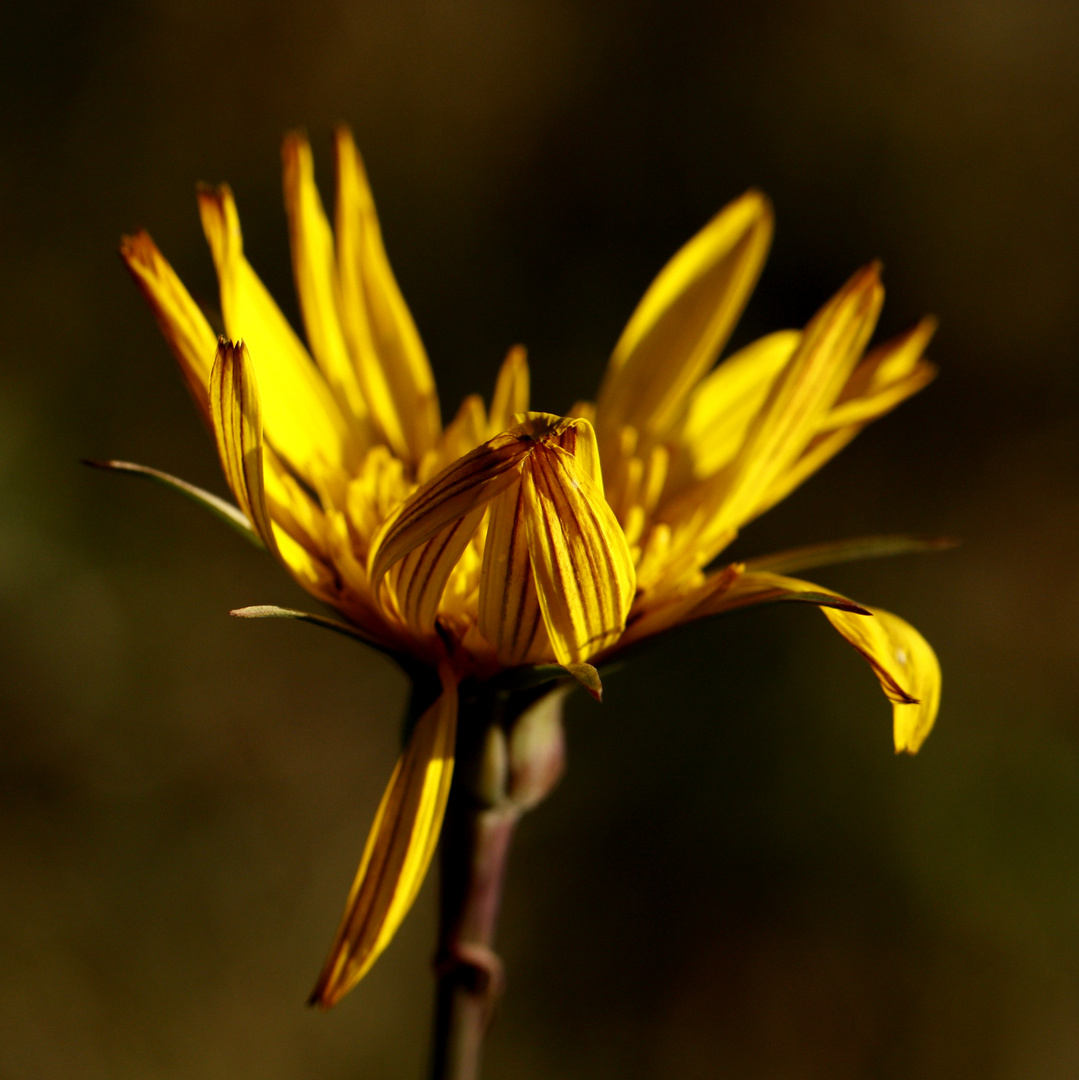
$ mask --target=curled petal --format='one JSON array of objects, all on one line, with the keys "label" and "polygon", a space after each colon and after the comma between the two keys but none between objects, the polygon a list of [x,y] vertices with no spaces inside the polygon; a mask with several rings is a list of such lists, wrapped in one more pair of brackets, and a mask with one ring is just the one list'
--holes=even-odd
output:
[{"label": "curled petal", "polygon": [[940,704],[941,678],[939,663],[931,647],[917,630],[895,615],[879,609],[862,608],[841,596],[812,583],[775,574],[746,572],[716,606],[717,612],[777,600],[801,600],[817,604],[838,632],[868,661],[893,707],[893,734],[896,752],[916,753],[932,728]]},{"label": "curled petal", "polygon": [[887,697],[893,704],[893,735],[896,752],[916,753],[933,727],[939,707],[942,681],[939,662],[932,648],[920,633],[898,616],[880,609],[871,609],[872,618],[860,618],[843,611],[822,609],[829,621],[871,665]]},{"label": "curled petal", "polygon": [[632,557],[622,529],[605,499],[571,454],[556,445],[538,446],[521,471],[528,546],[544,621],[558,663],[565,665],[578,664],[616,640],[622,631],[636,589]]},{"label": "curled petal", "polygon": [[374,543],[369,558],[372,586],[376,591],[387,570],[396,562],[433,537],[448,525],[484,505],[500,492],[515,482],[519,463],[530,451],[530,446],[508,432],[485,443],[456,461],[415,492],[388,521]]},{"label": "curled petal", "polygon": [[309,1002],[323,1008],[331,1008],[363,977],[392,938],[416,898],[438,841],[453,773],[457,714],[457,687],[451,672],[442,670],[442,693],[419,719],[380,803],[345,909],[345,913]]},{"label": "curled petal", "polygon": [[492,500],[485,544],[479,595],[479,631],[495,648],[500,663],[507,668],[536,662],[552,655],[544,624],[529,554],[524,495],[521,483],[516,483]]}]

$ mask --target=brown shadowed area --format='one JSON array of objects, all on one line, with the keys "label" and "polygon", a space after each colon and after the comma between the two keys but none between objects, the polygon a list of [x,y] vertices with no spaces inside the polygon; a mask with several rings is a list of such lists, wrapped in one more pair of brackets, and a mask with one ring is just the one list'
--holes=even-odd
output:
[{"label": "brown shadowed area", "polygon": [[1079,90],[1079,7],[1059,0],[762,0],[738,3],[392,0],[65,2],[8,5],[0,21],[0,303],[0,715],[0,1075],[14,1079],[387,1080],[424,1075],[433,1002],[434,880],[370,975],[331,1013],[305,1009],[398,746],[407,680],[363,644],[296,621],[228,619],[229,610],[264,604],[314,611],[313,603],[264,555],[192,503],[154,485],[81,467],[79,458],[140,462],[225,496],[216,453],[155,322],[116,254],[120,238],[145,227],[209,313],[218,302],[194,196],[197,181],[232,186],[250,259],[296,325],[280,164],[282,135],[305,126],[326,202],[332,198],[332,128],[347,121],[366,160],[393,266],[433,362],[445,417],[469,391],[489,395],[507,347],[528,346],[533,408],[559,414],[596,393],[606,358],[642,292],[670,255],[730,199],[756,186],[775,204],[773,254],[732,344],[807,321],[859,265],[882,258],[887,296],[877,341],[936,314],[935,383],[867,431],[794,495],[745,530],[730,558],[885,532],[961,538],[961,547],[812,571],[821,585],[903,616],[934,644],[945,672],[941,717],[918,756],[893,755],[890,707],[863,661],[803,604],[769,607],[686,628],[605,680],[602,706],[577,690],[567,706],[567,772],[558,790],[517,829],[499,934],[508,987],[484,1057],[489,1078],[808,1080],[1061,1080],[1079,1075]]}]

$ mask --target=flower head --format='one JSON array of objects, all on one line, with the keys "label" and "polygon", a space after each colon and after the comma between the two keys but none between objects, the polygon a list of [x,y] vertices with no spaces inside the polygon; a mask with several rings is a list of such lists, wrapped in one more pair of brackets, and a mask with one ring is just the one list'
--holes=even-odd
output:
[{"label": "flower head", "polygon": [[[614,349],[596,403],[577,403],[566,416],[530,411],[528,366],[523,348],[511,348],[498,374],[490,407],[471,395],[444,429],[425,349],[390,268],[363,165],[347,130],[336,136],[337,197],[333,230],[315,188],[310,147],[301,135],[290,135],[284,143],[284,183],[295,278],[308,344],[294,332],[244,255],[238,214],[228,187],[199,190],[202,222],[217,270],[226,338],[220,340],[146,232],[124,239],[122,256],[150,304],[214,437],[236,507],[140,466],[207,502],[272,553],[304,588],[345,617],[333,625],[437,676],[439,691],[417,721],[378,811],[344,917],[313,998],[331,1005],[359,980],[389,941],[417,893],[437,842],[453,772],[459,686],[523,666],[559,665],[599,696],[598,667],[622,649],[686,621],[778,599],[812,602],[867,660],[893,704],[895,749],[915,752],[933,725],[940,693],[940,667],[924,638],[902,620],[786,574],[830,561],[922,546],[905,538],[879,538],[809,548],[743,563],[714,564],[740,529],[804,481],[873,420],[925,385],[935,373],[921,355],[935,327],[931,320],[865,353],[884,297],[876,265],[859,270],[804,328],[770,334],[714,365],[759,275],[770,241],[773,219],[767,199],[752,190],[725,208],[674,256],[645,294]],[[301,615],[261,606],[237,614]]]}]

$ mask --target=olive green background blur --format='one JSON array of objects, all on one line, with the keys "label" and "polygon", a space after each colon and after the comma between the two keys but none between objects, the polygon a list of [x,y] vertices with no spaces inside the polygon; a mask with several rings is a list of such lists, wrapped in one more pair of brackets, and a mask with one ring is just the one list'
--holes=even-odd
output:
[{"label": "olive green background blur", "polygon": [[121,233],[145,225],[197,296],[215,304],[215,283],[194,207],[196,180],[233,184],[252,262],[295,319],[277,151],[284,130],[306,126],[328,200],[332,125],[348,121],[367,159],[391,258],[431,355],[447,415],[471,389],[488,394],[501,356],[517,340],[530,347],[535,407],[556,412],[593,393],[609,350],[651,276],[725,202],[753,184],[773,196],[779,222],[772,256],[734,342],[805,321],[858,265],[881,256],[888,291],[882,334],[936,312],[938,382],[860,437],[837,461],[741,537],[734,555],[887,530],[962,537],[958,551],[817,572],[819,581],[906,616],[936,645],[945,673],[938,729],[916,759],[892,755],[889,708],[867,668],[812,609],[771,608],[688,629],[609,681],[604,705],[571,699],[568,774],[553,798],[522,823],[499,935],[509,988],[488,1045],[487,1076],[521,1078],[1074,1078],[1079,1067],[1079,8],[1062,0],[765,0],[739,3],[387,0],[262,4],[249,0],[71,3],[4,4],[0,34],[0,304],[0,1078],[413,1079],[426,1067],[434,881],[371,976],[328,1016],[304,1009],[395,753],[407,686],[386,661],[306,625],[230,621],[228,609],[252,603],[310,604],[276,567],[194,506],[150,484],[82,469],[79,457],[121,457],[157,466],[224,494],[214,453],[153,322],[114,252]]}]

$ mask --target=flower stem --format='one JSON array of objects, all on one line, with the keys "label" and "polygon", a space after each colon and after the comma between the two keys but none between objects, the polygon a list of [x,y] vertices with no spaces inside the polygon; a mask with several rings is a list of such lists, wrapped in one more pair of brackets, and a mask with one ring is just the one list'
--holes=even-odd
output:
[{"label": "flower stem", "polygon": [[440,945],[436,963],[437,987],[433,1080],[477,1080],[483,1039],[503,988],[502,964],[493,948],[508,853],[519,811],[511,805],[493,808],[477,805],[466,790],[457,790],[451,797],[442,837],[441,872]]}]

